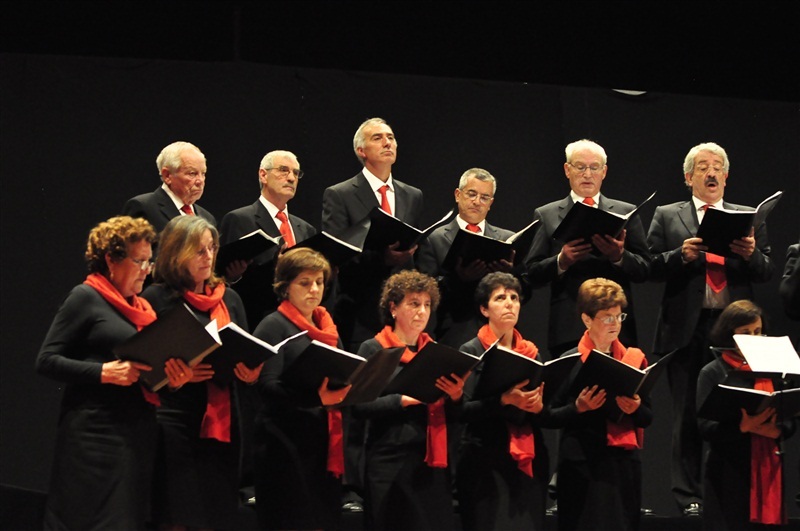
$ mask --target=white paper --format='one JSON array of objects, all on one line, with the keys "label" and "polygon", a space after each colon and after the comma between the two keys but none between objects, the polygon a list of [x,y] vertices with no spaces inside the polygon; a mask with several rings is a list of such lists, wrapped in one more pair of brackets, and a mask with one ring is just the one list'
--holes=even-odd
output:
[{"label": "white paper", "polygon": [[753,372],[769,372],[783,374],[793,374],[800,375],[800,357],[794,348],[788,336],[775,337],[767,336],[756,336],[744,334],[735,334],[733,338]]}]

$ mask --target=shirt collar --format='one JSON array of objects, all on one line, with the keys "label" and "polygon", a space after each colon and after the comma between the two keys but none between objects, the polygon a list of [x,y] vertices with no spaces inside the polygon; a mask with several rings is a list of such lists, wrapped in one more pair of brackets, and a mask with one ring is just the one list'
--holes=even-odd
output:
[{"label": "shirt collar", "polygon": [[364,167],[362,171],[370,186],[375,193],[379,193],[378,190],[384,185],[388,185],[390,190],[394,192],[393,184],[393,180],[391,174],[385,183],[373,174],[365,167]]}]

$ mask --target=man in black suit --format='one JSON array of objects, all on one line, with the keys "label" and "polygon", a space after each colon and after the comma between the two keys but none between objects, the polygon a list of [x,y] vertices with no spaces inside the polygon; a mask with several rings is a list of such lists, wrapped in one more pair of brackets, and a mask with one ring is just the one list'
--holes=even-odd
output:
[{"label": "man in black suit", "polygon": [[156,164],[163,184],[153,192],[142,194],[129,199],[123,207],[123,215],[146,218],[159,233],[171,219],[179,215],[199,215],[216,226],[216,220],[211,213],[196,204],[203,194],[207,171],[206,156],[192,143],[179,141],[166,146],[157,157]]},{"label": "man in black suit", "polygon": [[437,279],[441,295],[441,301],[436,315],[434,331],[437,341],[457,348],[475,337],[482,322],[478,319],[474,296],[478,282],[489,272],[498,271],[511,272],[513,264],[509,261],[486,263],[478,259],[468,264],[458,262],[452,271],[443,268],[443,263],[458,230],[468,230],[494,239],[505,240],[512,235],[511,231],[490,225],[485,219],[493,203],[497,184],[493,175],[482,168],[471,168],[463,173],[454,192],[458,215],[448,224],[437,228],[420,244],[416,259],[417,269]]},{"label": "man in black suit", "polygon": [[[421,190],[394,178],[391,171],[397,155],[397,141],[391,128],[382,118],[370,118],[360,125],[353,138],[354,153],[364,167],[356,176],[327,188],[323,194],[322,217],[322,230],[341,238],[347,230],[360,222],[377,206],[410,225],[418,227],[423,207],[423,196]],[[362,342],[373,337],[382,327],[379,317],[378,304],[383,282],[392,274],[401,269],[413,267],[414,247],[406,251],[398,251],[396,242],[381,251],[365,251],[344,265],[338,273],[333,315],[346,351],[357,352]],[[364,424],[345,417],[346,442],[343,510],[362,511],[359,493],[363,484],[363,448]]]},{"label": "man in black suit", "polygon": [[[620,341],[627,346],[637,346],[634,304],[631,282],[642,282],[647,279],[650,256],[646,244],[644,228],[637,214],[633,216],[619,236],[595,234],[590,242],[579,239],[561,244],[553,240],[552,235],[575,202],[581,202],[602,210],[622,215],[634,209],[634,205],[608,198],[599,192],[607,172],[607,157],[604,149],[595,142],[583,139],[570,144],[565,148],[566,159],[563,168],[571,188],[570,194],[565,198],[537,208],[533,214],[540,222],[526,261],[530,281],[534,286],[550,284],[550,313],[548,327],[548,349],[554,358],[577,345],[585,330],[576,307],[578,288],[588,278],[602,277],[615,281],[623,287],[628,300],[628,322],[620,335]],[[592,243],[599,253],[592,254]]]},{"label": "man in black suit", "polygon": [[[423,209],[423,196],[421,190],[394,178],[391,171],[397,155],[397,142],[390,126],[382,118],[373,118],[363,122],[356,132],[353,141],[355,154],[363,166],[362,171],[352,178],[329,187],[324,191],[322,210],[322,230],[341,238],[348,229],[362,221],[374,207],[379,206],[407,224],[418,227]],[[379,252],[366,251],[343,267],[338,276],[339,291],[333,314],[346,349],[355,352],[362,342],[373,337],[382,327],[379,319],[378,304],[382,283],[394,272],[400,269],[413,267],[413,256],[416,248],[398,252],[396,243]]]},{"label": "man in black suit", "polygon": [[[316,234],[316,230],[312,225],[288,212],[287,203],[295,196],[299,182],[303,174],[296,156],[288,151],[273,151],[266,154],[261,161],[258,173],[260,195],[254,203],[231,211],[223,217],[220,227],[220,239],[221,245],[237,240],[243,236],[260,229],[272,237],[284,236],[285,247],[289,247]],[[234,289],[242,296],[250,328],[254,330],[264,316],[276,310],[279,302],[272,288],[275,263],[279,250],[274,248],[256,257],[241,275],[241,279],[235,282]]]},{"label": "man in black suit", "polygon": [[734,258],[724,258],[708,253],[701,239],[695,236],[707,208],[722,208],[730,210],[752,210],[751,208],[722,201],[730,165],[725,149],[714,143],[704,143],[693,147],[685,158],[683,170],[686,185],[693,195],[689,200],[657,207],[646,239],[653,257],[651,265],[651,279],[666,282],[657,325],[654,353],[663,354],[677,350],[667,368],[668,381],[672,398],[673,423],[672,452],[672,492],[686,516],[699,516],[702,512],[702,484],[701,480],[702,440],[698,432],[696,416],[696,385],[700,369],[713,358],[709,348],[708,335],[718,315],[732,301],[753,298],[752,283],[769,281],[774,271],[774,265],[769,256],[766,226],[762,224],[747,236],[730,243]]}]

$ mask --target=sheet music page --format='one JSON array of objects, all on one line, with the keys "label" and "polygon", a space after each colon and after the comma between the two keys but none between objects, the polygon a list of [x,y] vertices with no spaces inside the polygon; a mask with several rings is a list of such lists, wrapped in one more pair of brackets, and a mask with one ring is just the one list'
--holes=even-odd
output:
[{"label": "sheet music page", "polygon": [[784,374],[800,374],[800,358],[794,348],[788,336],[773,337],[769,336],[755,336],[743,334],[735,334],[733,338],[752,370],[756,372],[770,372]]}]

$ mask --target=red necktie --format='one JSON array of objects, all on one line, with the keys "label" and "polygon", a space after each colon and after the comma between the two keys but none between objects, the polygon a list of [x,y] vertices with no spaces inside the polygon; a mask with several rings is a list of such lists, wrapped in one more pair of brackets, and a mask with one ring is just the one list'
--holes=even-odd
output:
[{"label": "red necktie", "polygon": [[[727,284],[725,268],[725,258],[722,256],[707,252],[706,255],[706,284],[716,293],[718,293],[724,289]],[[702,207],[704,213],[709,208],[714,208],[714,205],[707,204]]]},{"label": "red necktie", "polygon": [[480,233],[480,227],[475,224],[469,223],[466,225],[466,229],[471,232],[476,233]]},{"label": "red necktie", "polygon": [[381,209],[387,213],[391,215],[392,213],[389,201],[387,195],[389,189],[389,185],[384,185],[378,189],[381,195]]},{"label": "red necktie", "polygon": [[288,222],[288,219],[284,211],[280,211],[276,214],[276,218],[281,222],[279,229],[282,236],[286,244],[287,248],[293,247],[296,243],[292,234],[292,232]]},{"label": "red necktie", "polygon": [[195,214],[191,206],[187,204],[185,204],[179,209],[182,211],[187,215],[191,216],[195,215]]},{"label": "red necktie", "polygon": [[582,202],[587,205],[590,206],[594,206],[595,204],[595,202],[593,198],[591,197],[585,197]]}]

